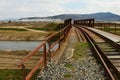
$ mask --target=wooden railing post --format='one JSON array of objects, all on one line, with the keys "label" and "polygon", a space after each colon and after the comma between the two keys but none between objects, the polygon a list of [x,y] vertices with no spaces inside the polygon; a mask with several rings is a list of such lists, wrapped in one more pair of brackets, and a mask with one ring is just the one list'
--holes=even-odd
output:
[{"label": "wooden railing post", "polygon": [[116,23],[115,26],[115,34],[117,34],[116,29]]},{"label": "wooden railing post", "polygon": [[100,24],[100,28],[102,31],[102,24]]},{"label": "wooden railing post", "polygon": [[46,67],[47,61],[46,55],[47,57],[46,52],[46,44],[44,44],[44,67]]},{"label": "wooden railing post", "polygon": [[51,44],[49,40],[47,41],[48,43],[48,57],[50,62],[51,60],[51,49],[50,51],[51,47],[50,49]]},{"label": "wooden railing post", "polygon": [[64,38],[63,38],[65,42],[65,36],[66,28],[63,33],[64,34]]},{"label": "wooden railing post", "polygon": [[104,29],[103,29],[105,32],[106,24],[104,24],[104,25]]},{"label": "wooden railing post", "polygon": [[108,27],[108,32],[110,32],[110,22],[108,25],[109,29]]},{"label": "wooden railing post", "polygon": [[[58,42],[59,47],[58,47],[60,50],[60,45],[61,39],[60,41],[61,33],[62,32],[59,32],[59,34],[58,33],[59,37],[59,44]],[[59,31],[61,30],[61,27],[62,25],[59,26]]]},{"label": "wooden railing post", "polygon": [[58,47],[60,50],[60,45],[61,39],[60,41],[61,33],[59,31],[59,44],[58,42],[59,47]]},{"label": "wooden railing post", "polygon": [[27,79],[26,78],[26,70],[25,72],[26,69],[24,64],[22,64],[22,74],[23,80]]}]

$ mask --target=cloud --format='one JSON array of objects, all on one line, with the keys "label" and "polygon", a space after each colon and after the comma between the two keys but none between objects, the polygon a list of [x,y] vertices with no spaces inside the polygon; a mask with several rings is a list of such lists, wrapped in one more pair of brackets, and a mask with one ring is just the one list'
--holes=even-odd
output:
[{"label": "cloud", "polygon": [[[120,14],[120,9],[119,11],[120,7],[119,4],[120,6],[120,1],[118,0],[89,0],[91,1],[85,0],[82,0],[78,1],[78,3],[85,4],[83,5],[78,7],[83,7],[81,9],[81,13],[89,13],[100,12],[104,11],[102,12],[111,12],[115,13]],[[77,3],[77,2],[76,2],[76,3]]]},{"label": "cloud", "polygon": [[0,5],[0,18],[17,18],[33,16],[47,16],[61,14],[67,14],[71,13],[76,14],[87,13],[102,12],[102,11],[105,12],[113,12],[119,14],[120,14],[120,8],[119,4],[120,6],[120,1],[118,0],[1,0]]}]

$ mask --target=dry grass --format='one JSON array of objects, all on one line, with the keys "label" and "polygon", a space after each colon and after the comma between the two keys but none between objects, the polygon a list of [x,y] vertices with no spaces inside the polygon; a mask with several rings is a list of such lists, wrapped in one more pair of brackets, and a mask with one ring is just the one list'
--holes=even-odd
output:
[{"label": "dry grass", "polygon": [[88,51],[89,47],[87,43],[77,43],[75,46],[75,51],[74,52],[73,59],[77,60],[81,59],[80,60],[85,58],[86,54]]},{"label": "dry grass", "polygon": [[[21,59],[31,51],[27,51],[25,50],[21,51],[17,50],[19,51],[0,51],[0,66],[1,64],[0,69],[0,80],[22,80],[22,73],[20,72],[22,72],[20,68],[19,69],[17,65]],[[27,70],[26,71],[28,75],[28,71],[29,73],[31,69],[35,66],[42,55],[41,52],[39,52],[36,54],[26,62],[25,63]],[[40,70],[37,70],[37,71],[31,80],[35,80],[35,79],[38,74]]]},{"label": "dry grass", "polygon": [[[20,68],[16,65],[21,61],[19,60],[23,60],[21,59],[26,56],[26,55],[30,53],[30,51],[22,50],[24,51],[0,51],[0,66],[1,64],[0,69],[18,69]],[[38,64],[37,63],[41,57],[43,53],[42,52],[38,52],[30,58],[31,59],[25,62],[26,68],[30,69],[34,67],[36,65],[34,64]]]},{"label": "dry grass", "polygon": [[0,25],[0,27],[9,27],[16,26],[18,27],[23,26],[21,27],[25,26],[24,27],[28,26],[35,27],[42,27],[48,24],[48,22],[1,22]]},{"label": "dry grass", "polygon": [[[58,23],[54,23],[42,22],[11,22],[7,23],[9,22],[6,23],[2,22],[4,23],[0,23],[0,40],[11,40],[9,41],[13,40],[17,40],[18,42],[18,40],[22,41],[20,40],[24,41],[22,40],[27,41],[37,41],[44,40],[45,37],[51,34],[58,29]],[[29,28],[32,28],[30,31]]]},{"label": "dry grass", "polygon": [[32,32],[33,31],[0,31],[0,40],[24,40],[28,41],[33,40],[43,40],[47,35],[52,34],[50,32],[48,33]]}]

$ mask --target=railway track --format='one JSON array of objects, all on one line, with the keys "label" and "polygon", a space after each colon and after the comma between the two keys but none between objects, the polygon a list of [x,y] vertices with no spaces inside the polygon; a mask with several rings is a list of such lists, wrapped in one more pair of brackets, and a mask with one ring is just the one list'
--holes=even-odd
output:
[{"label": "railway track", "polygon": [[93,52],[96,58],[102,65],[103,66],[106,73],[105,73],[106,75],[104,76],[108,78],[105,80],[120,80],[120,45],[119,45],[111,40],[106,38],[106,37],[103,36],[98,33],[94,32],[95,31],[90,31],[90,30],[86,28],[81,26],[77,26],[77,27],[84,35],[87,41],[90,45]]}]

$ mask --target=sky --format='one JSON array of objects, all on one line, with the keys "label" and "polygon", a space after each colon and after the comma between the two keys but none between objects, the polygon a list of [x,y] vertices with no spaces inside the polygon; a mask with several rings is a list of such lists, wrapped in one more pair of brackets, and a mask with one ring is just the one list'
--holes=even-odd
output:
[{"label": "sky", "polygon": [[120,1],[118,0],[0,0],[0,19],[14,18],[18,18],[33,17],[40,17],[56,15],[63,14],[86,14],[100,12],[110,12],[120,15]]}]

